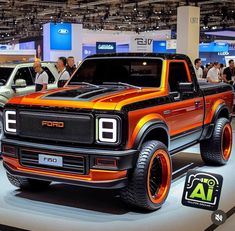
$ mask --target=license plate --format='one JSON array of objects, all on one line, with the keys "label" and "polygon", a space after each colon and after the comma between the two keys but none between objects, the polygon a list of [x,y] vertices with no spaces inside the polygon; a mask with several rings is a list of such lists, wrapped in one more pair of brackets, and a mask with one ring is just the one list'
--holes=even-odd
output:
[{"label": "license plate", "polygon": [[50,166],[63,167],[63,159],[62,157],[49,155],[39,154],[39,156],[38,160],[39,164],[46,165]]}]

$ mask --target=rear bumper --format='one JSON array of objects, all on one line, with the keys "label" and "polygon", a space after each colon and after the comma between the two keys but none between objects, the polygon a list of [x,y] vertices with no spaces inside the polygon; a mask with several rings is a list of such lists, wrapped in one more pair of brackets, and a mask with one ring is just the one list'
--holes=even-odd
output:
[{"label": "rear bumper", "polygon": [[[6,170],[11,174],[15,176],[51,181],[61,182],[71,184],[88,187],[96,188],[113,189],[122,188],[127,186],[128,170],[134,168],[138,154],[138,150],[106,150],[87,148],[64,147],[60,146],[41,144],[16,140],[8,139],[2,139],[2,150],[3,164]],[[46,153],[50,155],[73,155],[73,157],[84,155],[86,158],[86,170],[84,174],[81,174],[74,172],[59,170],[48,167],[44,169],[44,166],[26,166],[21,163],[20,155],[21,149],[27,149],[34,150],[35,153]],[[96,158],[110,158],[115,160],[116,166],[96,166],[95,163]],[[13,147],[15,151],[15,155],[10,155],[3,147]]]}]

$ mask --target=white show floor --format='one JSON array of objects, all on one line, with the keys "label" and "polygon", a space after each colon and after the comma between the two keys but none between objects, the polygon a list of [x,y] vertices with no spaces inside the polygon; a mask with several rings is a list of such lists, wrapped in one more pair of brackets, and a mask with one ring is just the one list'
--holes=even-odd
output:
[{"label": "white show floor", "polygon": [[[144,213],[139,211],[131,210],[121,203],[114,192],[99,190],[86,189],[68,185],[60,184],[52,184],[48,190],[39,193],[27,192],[22,192],[18,190],[8,182],[1,160],[0,165],[0,224],[28,230],[45,231],[49,230],[62,231],[90,231],[94,230],[111,231],[139,231],[151,231],[202,231],[212,225],[211,217],[212,211],[205,210],[188,207],[181,205],[181,199],[184,185],[185,177],[180,177],[174,180],[167,200],[163,207],[157,211],[148,213]],[[196,146],[182,153],[173,157],[174,170],[178,171],[178,175],[186,172],[187,168],[182,171],[177,170],[184,166],[190,165],[204,171],[221,174],[224,180],[223,185],[219,208],[226,212],[235,206],[235,157],[234,148],[229,162],[226,166],[218,167],[210,167],[204,166],[198,153],[198,147]],[[216,228],[216,231],[230,231],[234,230],[235,224],[235,213],[227,219],[224,224]],[[0,231],[4,231],[0,226]],[[232,126],[235,128],[235,122]],[[235,137],[235,129],[234,130],[234,139]]]}]

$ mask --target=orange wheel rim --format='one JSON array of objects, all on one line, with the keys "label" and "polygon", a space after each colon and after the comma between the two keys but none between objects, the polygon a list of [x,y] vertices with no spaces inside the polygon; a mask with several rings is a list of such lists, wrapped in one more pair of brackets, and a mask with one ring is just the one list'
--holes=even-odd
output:
[{"label": "orange wheel rim", "polygon": [[162,202],[166,197],[168,193],[171,181],[171,165],[167,152],[163,150],[157,150],[152,157],[149,164],[147,180],[147,185],[148,195],[151,201],[156,204]]},{"label": "orange wheel rim", "polygon": [[229,160],[228,159],[231,153],[232,147],[232,129],[230,124],[226,124],[224,127],[223,131],[222,140],[221,147],[222,145],[223,156],[225,160]]}]

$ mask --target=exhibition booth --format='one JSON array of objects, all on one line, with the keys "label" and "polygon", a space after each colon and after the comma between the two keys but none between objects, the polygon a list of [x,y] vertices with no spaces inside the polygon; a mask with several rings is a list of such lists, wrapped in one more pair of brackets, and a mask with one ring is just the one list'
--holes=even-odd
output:
[{"label": "exhibition booth", "polygon": [[[14,45],[8,46],[5,45],[0,47],[1,57],[1,62],[8,61],[31,61],[35,56],[45,61],[56,61],[61,56],[74,56],[77,64],[85,58],[90,55],[102,53],[115,53],[138,52],[171,53],[177,53],[177,39],[172,39],[172,30],[160,30],[148,32],[141,32],[137,34],[136,32],[100,30],[93,30],[83,29],[82,24],[58,23],[48,23],[43,26],[43,39],[27,40]],[[235,42],[232,40],[217,40],[207,43],[200,43],[198,48],[200,57],[203,65],[216,61],[228,65],[228,59],[235,59]]]},{"label": "exhibition booth", "polygon": [[[47,15],[47,20],[40,21],[40,25],[35,25],[35,21],[46,9],[47,5],[39,12],[42,1],[29,14],[33,30],[39,26],[41,32],[40,36],[24,38],[11,45],[0,44],[0,219],[0,231],[111,231],[129,230],[134,231],[233,231],[235,222],[235,186],[233,177],[235,165],[235,133],[234,110],[235,68],[231,64],[235,58],[235,40],[212,39],[207,42],[200,41],[201,15],[200,8],[196,5],[174,5],[172,10],[154,9],[151,1],[128,1],[127,5],[116,5],[115,11],[102,3],[106,1],[80,1],[67,12],[71,20],[62,20],[65,14],[60,10],[56,10],[56,15]],[[140,24],[133,30],[124,30],[117,26],[113,29],[103,29],[104,23],[111,24],[111,19],[121,16],[121,23],[131,25],[135,19],[139,24],[149,23],[155,29],[142,31]],[[210,76],[207,71],[204,79],[197,77],[199,70],[204,75],[201,66],[215,61],[230,67],[225,78],[219,71],[218,63],[212,69],[214,75]],[[101,14],[101,27],[87,27],[86,15],[91,13],[93,23]],[[176,30],[166,16],[174,13]],[[76,20],[72,19],[72,11],[79,9]],[[199,56],[201,62],[197,67],[194,61]],[[5,13],[1,11],[0,20],[4,21]],[[167,8],[165,2],[157,1],[157,8],[160,3]],[[80,12],[84,12],[83,19],[79,20]],[[66,1],[66,9],[73,1]],[[14,1],[12,7],[21,1]],[[126,10],[132,4],[128,15]],[[205,31],[207,36],[215,35]],[[99,8],[105,9],[98,14]],[[163,20],[166,26],[161,28]],[[87,8],[92,3],[92,10]]]}]

